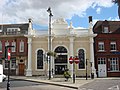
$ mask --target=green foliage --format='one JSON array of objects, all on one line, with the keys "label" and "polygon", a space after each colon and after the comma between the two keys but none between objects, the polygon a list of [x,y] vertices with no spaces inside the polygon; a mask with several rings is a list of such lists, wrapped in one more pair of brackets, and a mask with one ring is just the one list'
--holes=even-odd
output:
[{"label": "green foliage", "polygon": [[50,56],[57,57],[57,54],[54,52],[48,52],[47,55]]}]

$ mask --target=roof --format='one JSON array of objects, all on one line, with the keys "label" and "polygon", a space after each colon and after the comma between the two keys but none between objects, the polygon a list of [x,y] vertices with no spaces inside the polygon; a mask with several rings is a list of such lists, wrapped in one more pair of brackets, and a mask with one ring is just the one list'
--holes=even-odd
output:
[{"label": "roof", "polygon": [[93,28],[93,32],[96,33],[98,33],[102,31],[102,26],[109,26],[109,29],[111,33],[118,33],[119,32],[120,34],[120,21],[110,21],[104,20],[106,21],[97,21]]},{"label": "roof", "polygon": [[19,29],[24,30],[28,29],[29,23],[26,23],[22,24],[2,24],[0,25],[0,29],[4,28],[2,29],[5,30],[7,28],[21,28]]},{"label": "roof", "polygon": [[1,24],[0,26],[0,30],[2,30],[2,32],[7,32],[7,28],[19,28],[21,32],[21,33],[28,32],[29,23],[24,23],[22,24]]}]

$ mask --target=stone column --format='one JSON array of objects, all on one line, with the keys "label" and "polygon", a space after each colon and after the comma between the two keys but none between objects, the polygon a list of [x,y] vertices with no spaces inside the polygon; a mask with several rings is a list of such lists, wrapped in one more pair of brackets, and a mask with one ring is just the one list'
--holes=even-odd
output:
[{"label": "stone column", "polygon": [[[74,55],[74,46],[73,41],[74,43],[74,37],[70,37],[69,40],[70,38],[70,43],[69,52],[70,54],[69,55],[73,57]],[[73,64],[68,63],[70,64],[70,68],[69,68],[71,76],[73,75]]]},{"label": "stone column", "polygon": [[28,31],[28,35],[26,36],[28,39],[28,58],[27,65],[26,76],[32,76],[32,65],[31,67],[32,63],[32,44],[31,46],[32,42],[32,36],[33,32],[32,25],[32,20],[33,19],[29,18],[29,24]]},{"label": "stone column", "polygon": [[90,37],[89,36],[90,40],[90,57],[91,67],[92,65],[91,69],[91,73],[94,73],[94,77],[98,76],[96,74],[96,72],[94,60],[94,42],[93,38],[95,35],[93,33],[93,27],[92,20],[92,16],[89,16],[89,32],[88,30]]},{"label": "stone column", "polygon": [[32,38],[30,37],[28,37],[28,63],[26,72],[26,76],[32,76],[32,65],[31,67],[32,63],[32,53],[31,55],[32,51],[32,47],[31,46],[32,42]]},{"label": "stone column", "polygon": [[90,37],[90,61],[92,64],[91,70],[92,69],[91,73],[94,73],[94,77],[97,77],[96,72],[94,59],[94,47],[93,49],[94,45],[93,47],[94,42],[92,37]]}]

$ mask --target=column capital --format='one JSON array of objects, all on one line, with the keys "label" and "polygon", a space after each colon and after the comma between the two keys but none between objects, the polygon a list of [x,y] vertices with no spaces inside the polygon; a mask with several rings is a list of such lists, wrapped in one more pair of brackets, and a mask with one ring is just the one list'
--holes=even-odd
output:
[{"label": "column capital", "polygon": [[69,38],[70,42],[73,42],[75,38],[74,36],[70,36]]},{"label": "column capital", "polygon": [[32,38],[28,37],[28,44],[31,44],[32,42]]}]

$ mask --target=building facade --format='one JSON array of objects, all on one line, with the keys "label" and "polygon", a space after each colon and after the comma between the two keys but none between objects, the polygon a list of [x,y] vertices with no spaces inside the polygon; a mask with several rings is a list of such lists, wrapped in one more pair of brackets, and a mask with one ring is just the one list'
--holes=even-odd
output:
[{"label": "building facade", "polygon": [[120,25],[119,27],[120,23],[119,21],[110,21],[104,20],[106,21],[96,21],[98,22],[94,25],[93,32],[98,35],[94,38],[95,45],[94,43],[95,50],[94,48],[95,56],[95,66],[97,70],[97,73],[98,77],[115,77],[115,76],[119,77],[120,75]]},{"label": "building facade", "polygon": [[10,74],[13,75],[25,75],[25,72],[27,64],[27,54],[28,56],[27,52],[28,50],[27,46],[28,48],[27,44],[28,46],[27,41],[28,41],[26,37],[23,35],[28,34],[29,23],[25,23],[21,24],[4,24],[0,25],[0,63],[3,64],[4,68],[4,74],[6,74],[7,76],[8,72],[8,60],[5,59],[5,46],[15,46],[11,48],[11,53],[10,68]]},{"label": "building facade", "polygon": [[[51,75],[55,77],[56,76],[63,76],[64,69],[65,70],[67,67],[70,71],[72,76],[73,72],[73,64],[70,64],[69,61],[70,56],[74,56],[72,57],[78,56],[79,60],[80,60],[79,64],[76,64],[75,66],[76,76],[80,77],[82,76],[86,76],[86,72],[87,73],[89,77],[92,72],[96,77],[96,72],[94,62],[94,52],[93,43],[94,43],[93,39],[96,35],[97,34],[93,34],[92,27],[92,17],[89,21],[89,29],[74,29],[71,22],[70,26],[68,26],[67,22],[62,18],[58,18],[60,19],[56,19],[52,24],[51,37],[51,50],[57,54],[57,57],[51,57],[51,64],[50,64],[49,63],[49,60],[46,55],[48,51],[49,45],[49,36],[48,31],[50,30],[43,30],[45,31],[40,30],[40,31],[35,30],[34,32],[30,32],[26,37],[28,38],[28,71],[26,74],[26,76],[39,75],[48,75],[49,67],[49,64],[50,66],[51,68]],[[32,31],[32,26],[31,27],[31,31]],[[32,23],[30,24],[32,25]],[[86,63],[87,61],[87,65]],[[86,71],[87,68],[87,72]]]}]

